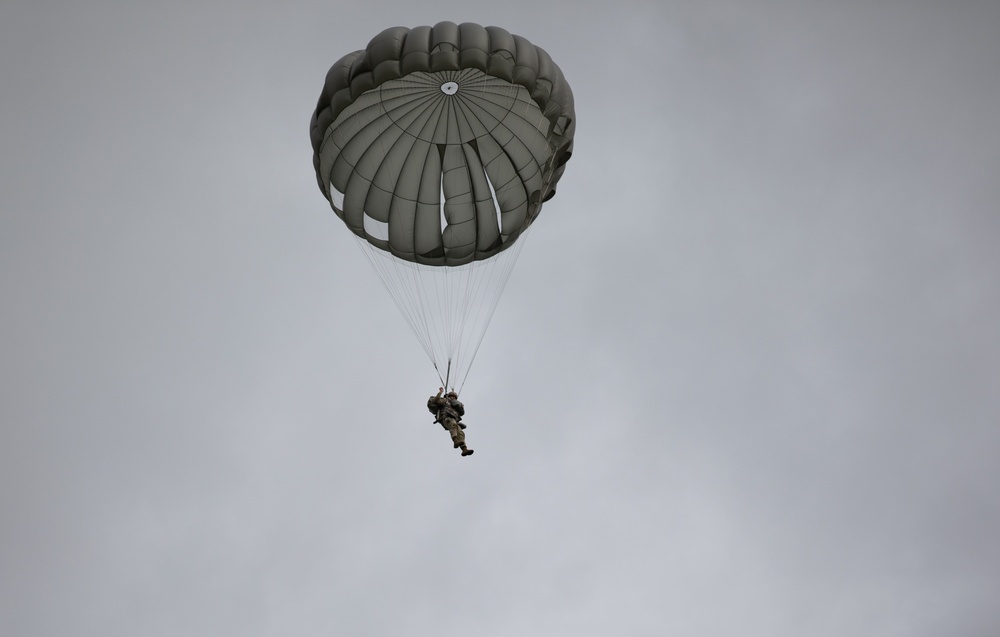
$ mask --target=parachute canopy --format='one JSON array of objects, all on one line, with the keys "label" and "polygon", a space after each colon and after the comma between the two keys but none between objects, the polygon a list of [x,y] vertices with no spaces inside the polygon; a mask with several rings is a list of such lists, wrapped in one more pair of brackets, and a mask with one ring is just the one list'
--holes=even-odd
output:
[{"label": "parachute canopy", "polygon": [[340,219],[356,237],[435,364],[444,383],[451,385],[446,369],[463,357],[466,374],[521,246],[518,240],[541,212],[542,203],[551,198],[572,152],[575,117],[572,92],[562,73],[544,50],[501,28],[443,22],[433,26],[389,28],[372,39],[367,48],[344,56],[330,68],[311,123],[313,161],[320,189]]}]

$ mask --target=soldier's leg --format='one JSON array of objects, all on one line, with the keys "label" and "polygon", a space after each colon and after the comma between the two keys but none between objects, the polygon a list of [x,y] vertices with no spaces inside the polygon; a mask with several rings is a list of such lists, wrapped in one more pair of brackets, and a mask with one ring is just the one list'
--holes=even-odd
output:
[{"label": "soldier's leg", "polygon": [[459,448],[464,442],[464,433],[458,426],[455,420],[449,418],[445,421],[455,448]]},{"label": "soldier's leg", "polygon": [[473,450],[467,448],[465,440],[465,435],[461,428],[456,427],[457,433],[456,440],[455,444],[456,448],[461,448],[463,456],[471,455],[473,452]]}]

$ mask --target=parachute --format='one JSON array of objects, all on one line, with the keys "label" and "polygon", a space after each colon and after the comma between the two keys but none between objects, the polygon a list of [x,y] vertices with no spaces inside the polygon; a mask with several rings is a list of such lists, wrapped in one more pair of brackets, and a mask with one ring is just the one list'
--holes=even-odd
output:
[{"label": "parachute", "polygon": [[551,197],[571,155],[575,125],[573,94],[561,71],[544,50],[498,27],[442,22],[432,26],[390,28],[377,35],[366,48],[344,56],[330,68],[310,125],[313,161],[320,190],[358,243],[435,367],[443,387],[461,390],[529,229]]}]

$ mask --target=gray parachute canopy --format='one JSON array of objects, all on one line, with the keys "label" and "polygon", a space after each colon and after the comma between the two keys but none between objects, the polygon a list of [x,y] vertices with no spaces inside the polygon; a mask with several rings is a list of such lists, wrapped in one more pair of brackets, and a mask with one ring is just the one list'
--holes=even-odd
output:
[{"label": "gray parachute canopy", "polygon": [[545,51],[501,28],[443,22],[432,27],[390,28],[373,38],[366,49],[342,57],[329,71],[310,126],[313,160],[320,189],[351,232],[431,360],[443,386],[460,391],[524,241],[523,236],[553,193],[572,151],[575,120],[572,92],[562,73]]},{"label": "gray parachute canopy", "polygon": [[313,159],[319,186],[335,211],[354,234],[399,259],[428,266],[457,266],[490,258],[509,248],[538,215],[543,202],[551,198],[572,151],[575,122],[573,94],[561,71],[545,51],[523,38],[498,27],[442,22],[432,27],[390,28],[377,35],[365,49],[344,56],[330,68],[311,123]]}]

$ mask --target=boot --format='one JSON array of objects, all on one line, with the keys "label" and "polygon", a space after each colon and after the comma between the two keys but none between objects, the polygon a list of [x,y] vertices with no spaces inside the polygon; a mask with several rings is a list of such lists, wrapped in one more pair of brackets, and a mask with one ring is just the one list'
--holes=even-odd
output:
[{"label": "boot", "polygon": [[464,446],[462,443],[458,442],[454,442],[453,448],[457,448],[464,447]]},{"label": "boot", "polygon": [[464,445],[462,445],[462,457],[466,456],[471,455],[474,453],[474,449],[469,449]]}]

